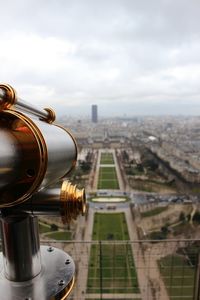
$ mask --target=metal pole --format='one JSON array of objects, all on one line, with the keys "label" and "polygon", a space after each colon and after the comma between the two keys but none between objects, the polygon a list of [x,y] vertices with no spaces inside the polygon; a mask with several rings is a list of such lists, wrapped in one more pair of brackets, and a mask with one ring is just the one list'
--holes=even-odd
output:
[{"label": "metal pole", "polygon": [[196,269],[196,273],[194,285],[194,295],[193,299],[195,300],[199,300],[200,298],[200,254],[199,252],[197,259]]},{"label": "metal pole", "polygon": [[67,298],[73,287],[74,281],[75,266],[73,261],[69,255],[63,251],[52,247],[44,246],[40,247],[38,229],[38,223],[37,218],[31,214],[23,213],[22,212],[17,214],[11,213],[7,215],[6,216],[7,210],[3,212],[3,216],[1,219],[2,243],[3,251],[0,256],[0,282],[1,300],[11,300],[15,299],[26,300],[47,300],[52,299],[63,300]]},{"label": "metal pole", "polygon": [[102,300],[103,298],[102,299],[103,287],[103,271],[102,256],[102,243],[103,242],[99,241],[99,256],[100,254],[99,260],[100,276],[100,299]]},{"label": "metal pole", "polygon": [[30,104],[23,100],[18,97],[15,91],[10,85],[4,84],[0,84],[0,110],[9,109],[15,104],[16,108],[26,113],[35,115],[35,116],[47,121],[51,123],[56,120],[55,119],[55,115],[54,111],[48,108],[46,108],[42,110],[31,104]]},{"label": "metal pole", "polygon": [[1,218],[2,242],[3,257],[4,271],[5,277],[9,280],[17,282],[25,281],[30,280],[39,274],[41,270],[41,262],[40,247],[38,227],[37,217],[26,213],[22,213],[17,215],[11,215]]}]

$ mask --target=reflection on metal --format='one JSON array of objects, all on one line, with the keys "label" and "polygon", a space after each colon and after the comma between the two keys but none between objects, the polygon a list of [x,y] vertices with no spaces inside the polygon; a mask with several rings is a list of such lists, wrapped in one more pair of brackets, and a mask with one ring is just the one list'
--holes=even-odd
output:
[{"label": "reflection on metal", "polygon": [[[74,285],[74,277],[75,267],[74,263],[72,259],[68,254],[63,251],[53,247],[45,246],[41,246],[41,252],[42,270],[37,276],[25,281],[16,281],[4,279],[0,279],[1,300],[13,300],[17,299],[22,300],[28,299],[35,300],[59,300],[64,299],[68,296],[72,289]],[[0,256],[0,266],[2,270],[3,264],[3,258],[4,257]],[[1,273],[1,278],[3,275]]]},{"label": "reflection on metal", "polygon": [[2,243],[2,253],[0,257],[0,280],[1,300],[65,300],[73,287],[75,270],[74,263],[70,256],[63,251],[50,247],[40,247],[37,215],[60,215],[64,222],[69,222],[85,211],[85,190],[80,190],[67,181],[61,182],[61,189],[50,189],[49,185],[63,179],[75,166],[77,159],[77,147],[74,137],[64,128],[52,123],[56,120],[54,110],[47,108],[41,110],[18,98],[14,89],[6,84],[0,84],[0,142],[1,146],[0,153],[0,215]]},{"label": "reflection on metal", "polygon": [[80,190],[69,182],[64,180],[61,190],[60,198],[62,215],[64,222],[68,222],[69,223],[72,219],[76,219],[76,218],[80,213],[84,215],[86,208],[86,204],[85,191],[84,189]]},{"label": "reflection on metal", "polygon": [[[3,168],[9,168],[10,172],[15,179],[11,181],[7,180],[4,184],[0,183],[0,207],[8,207],[25,201],[33,195],[38,190],[46,187],[64,177],[74,168],[77,158],[77,147],[71,134],[69,133],[61,127],[53,124],[49,124],[39,120],[28,117],[18,112],[11,110],[0,112],[0,144],[5,145],[6,149],[2,149],[4,155],[8,149],[13,149],[8,151],[9,155],[8,161],[8,165],[5,165],[5,161],[1,158],[0,163],[0,170]],[[16,168],[16,163],[21,167]],[[12,184],[12,189],[10,188]]]},{"label": "reflection on metal", "polygon": [[32,216],[24,213],[20,213],[16,215],[12,214],[6,217],[1,218],[2,238],[4,242],[3,252],[4,270],[5,277],[9,280],[14,281],[23,281],[30,280],[41,272],[41,262],[39,237],[38,230],[37,221],[37,217]]},{"label": "reflection on metal", "polygon": [[51,123],[55,121],[56,115],[55,117],[55,112],[51,109],[50,108],[46,108],[43,110],[41,110],[36,107],[17,97],[17,94],[15,90],[10,85],[6,84],[0,84],[0,111],[4,110],[11,109],[15,106],[16,110],[31,114],[42,119],[43,120],[49,123]]},{"label": "reflection on metal", "polygon": [[86,209],[86,204],[85,189],[79,189],[74,185],[73,185],[68,181],[64,181],[60,188],[53,188],[45,189],[37,193],[29,200],[13,208],[14,212],[20,211],[37,214],[35,215],[61,216],[64,223],[69,223],[72,219],[76,219],[79,214],[84,214]]},{"label": "reflection on metal", "polygon": [[8,109],[14,105],[15,103],[16,105],[16,93],[15,91],[10,85],[6,84],[0,84],[0,110],[3,110]]}]

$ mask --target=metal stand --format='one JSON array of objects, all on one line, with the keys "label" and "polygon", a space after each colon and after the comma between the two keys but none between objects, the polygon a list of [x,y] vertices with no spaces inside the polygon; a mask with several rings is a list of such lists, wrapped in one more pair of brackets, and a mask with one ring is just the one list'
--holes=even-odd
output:
[{"label": "metal stand", "polygon": [[[75,267],[72,258],[64,252],[55,248],[44,246],[40,247],[37,215],[61,215],[63,222],[69,222],[80,214],[85,212],[86,202],[84,189],[80,190],[64,179],[75,166],[77,159],[77,144],[71,133],[60,125],[54,124],[55,114],[53,110],[48,108],[41,110],[19,99],[15,90],[9,85],[0,83],[0,142],[1,146],[0,157],[0,219],[2,235],[2,254],[0,254],[0,300],[65,300],[73,287]],[[62,183],[61,188],[48,188],[55,183]]]},{"label": "metal stand", "polygon": [[27,213],[19,213],[16,215],[9,215],[1,218],[2,244],[2,252],[0,255],[0,300],[65,300],[69,294],[74,284],[74,277],[75,267],[72,258],[65,252],[52,247],[42,246],[40,247],[38,227],[38,221],[37,217]]}]

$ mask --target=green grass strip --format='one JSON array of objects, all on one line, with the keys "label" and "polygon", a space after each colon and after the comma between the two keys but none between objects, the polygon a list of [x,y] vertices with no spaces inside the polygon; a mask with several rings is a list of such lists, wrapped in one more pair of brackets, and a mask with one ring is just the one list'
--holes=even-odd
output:
[{"label": "green grass strip", "polygon": [[114,160],[113,155],[112,153],[101,153],[100,164],[114,164]]},{"label": "green grass strip", "polygon": [[[139,293],[137,276],[132,254],[132,249],[130,245],[126,243],[120,244],[110,243],[112,244],[105,244],[101,243],[101,259],[100,256],[100,244],[96,245],[92,245],[91,249],[89,267],[87,293],[100,293],[100,274],[102,275],[102,283],[103,293]],[[105,214],[101,213],[95,213],[92,240],[129,240],[128,230],[124,213]],[[100,272],[100,266],[102,266],[101,273]]]}]

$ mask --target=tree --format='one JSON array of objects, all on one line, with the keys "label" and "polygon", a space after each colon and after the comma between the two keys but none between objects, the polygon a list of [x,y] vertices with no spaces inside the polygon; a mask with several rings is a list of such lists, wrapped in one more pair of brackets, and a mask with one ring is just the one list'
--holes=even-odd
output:
[{"label": "tree", "polygon": [[52,225],[51,223],[51,230],[53,231],[57,231],[58,230],[58,226],[57,225],[53,223]]}]

